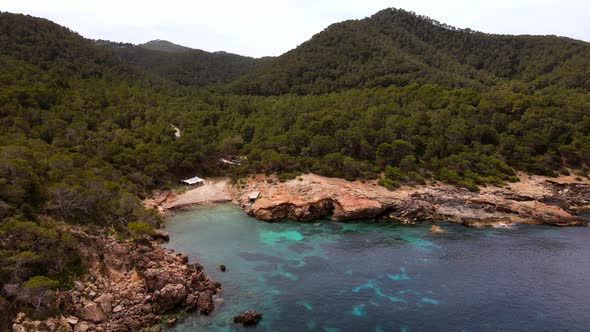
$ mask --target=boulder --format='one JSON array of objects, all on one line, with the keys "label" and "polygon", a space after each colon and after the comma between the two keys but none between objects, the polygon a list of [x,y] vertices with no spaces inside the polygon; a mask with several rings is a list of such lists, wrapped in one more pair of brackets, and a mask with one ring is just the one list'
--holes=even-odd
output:
[{"label": "boulder", "polygon": [[152,237],[155,240],[160,240],[166,242],[168,242],[170,238],[169,233],[158,229],[157,229],[153,232]]},{"label": "boulder", "polygon": [[66,332],[73,331],[73,329],[69,323],[69,322],[65,317],[61,316],[57,321],[55,331]]},{"label": "boulder", "polygon": [[95,299],[95,301],[106,314],[108,314],[112,311],[112,307],[113,297],[111,294],[104,294]]},{"label": "boulder", "polygon": [[147,269],[143,274],[147,286],[149,290],[153,291],[162,289],[166,285],[167,285],[170,278],[170,273],[167,271],[159,269]]},{"label": "boulder", "polygon": [[94,325],[91,323],[84,321],[80,321],[80,322],[76,324],[74,328],[74,332],[86,332],[94,329]]},{"label": "boulder", "polygon": [[256,325],[261,320],[263,315],[254,310],[249,310],[239,315],[234,317],[234,323],[240,323],[244,325],[245,326],[249,326]]},{"label": "boulder", "polygon": [[85,320],[91,321],[95,323],[103,322],[108,318],[104,311],[97,304],[92,302],[79,309],[78,314],[79,317]]},{"label": "boulder", "polygon": [[187,310],[192,310],[196,308],[198,304],[198,294],[190,293],[187,297],[185,301],[185,303]]},{"label": "boulder", "polygon": [[80,292],[84,291],[85,288],[83,284],[79,281],[74,281],[74,288],[75,290]]},{"label": "boulder", "polygon": [[79,321],[79,318],[74,316],[68,316],[66,319],[67,322],[72,325],[76,325]]},{"label": "boulder", "polygon": [[161,289],[155,301],[160,307],[162,311],[166,311],[173,308],[177,305],[183,302],[186,298],[188,293],[184,285],[180,284],[172,285],[173,284],[168,284]]},{"label": "boulder", "polygon": [[197,307],[198,311],[202,314],[207,315],[214,309],[213,294],[210,290],[206,290],[202,292],[199,295],[197,303]]}]

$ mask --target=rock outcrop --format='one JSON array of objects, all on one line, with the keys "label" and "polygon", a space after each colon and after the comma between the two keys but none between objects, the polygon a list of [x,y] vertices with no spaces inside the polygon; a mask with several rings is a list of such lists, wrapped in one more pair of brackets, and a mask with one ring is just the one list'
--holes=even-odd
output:
[{"label": "rock outcrop", "polygon": [[[499,187],[482,188],[481,192],[474,192],[448,185],[429,185],[413,187],[403,187],[397,190],[391,191],[372,182],[351,182],[341,179],[323,177],[312,174],[307,174],[293,180],[282,183],[275,180],[267,182],[267,177],[261,175],[251,178],[235,190],[235,200],[239,202],[248,214],[262,220],[273,221],[287,218],[296,220],[305,221],[326,217],[341,221],[368,218],[382,218],[404,223],[414,223],[420,220],[450,221],[468,226],[489,226],[515,223],[546,224],[560,226],[587,226],[587,221],[575,215],[577,211],[590,208],[590,182],[564,182],[541,177],[531,177],[521,174],[521,181],[503,188]],[[247,198],[247,193],[260,190],[261,196],[252,204]]]},{"label": "rock outcrop", "polygon": [[64,316],[40,322],[29,321],[21,314],[14,323],[13,331],[135,331],[149,328],[164,319],[163,315],[178,308],[197,311],[203,314],[208,314],[215,308],[213,299],[220,291],[220,284],[212,280],[204,274],[202,266],[198,263],[190,264],[186,255],[165,249],[155,240],[165,238],[165,233],[157,232],[154,237],[123,241],[89,235],[81,231],[70,230],[74,235],[81,237],[86,246],[80,249],[89,264],[88,272],[80,280],[75,282],[73,289],[59,293],[59,300],[61,312]]},{"label": "rock outcrop", "polygon": [[234,317],[234,322],[243,324],[244,326],[248,326],[257,325],[262,318],[263,315],[254,310],[249,310],[239,315]]}]

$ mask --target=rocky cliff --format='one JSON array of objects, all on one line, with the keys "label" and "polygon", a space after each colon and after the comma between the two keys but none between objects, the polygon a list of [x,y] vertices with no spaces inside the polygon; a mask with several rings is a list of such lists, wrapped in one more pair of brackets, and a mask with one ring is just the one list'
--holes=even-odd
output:
[{"label": "rocky cliff", "polygon": [[[350,220],[366,218],[383,218],[405,223],[414,223],[420,220],[450,221],[468,226],[484,226],[515,223],[546,224],[561,226],[580,226],[587,225],[587,221],[575,215],[578,210],[590,208],[590,182],[563,178],[553,179],[521,174],[521,181],[504,187],[492,187],[484,188],[479,192],[474,192],[448,185],[429,185],[413,187],[403,187],[397,190],[391,191],[378,185],[374,182],[351,182],[341,179],[320,177],[311,173],[283,183],[274,178],[261,175],[250,178],[235,186],[235,198],[244,208],[248,214],[262,220],[272,221],[287,218],[304,221],[327,217],[337,220]],[[260,197],[253,203],[248,200],[248,194],[253,191],[260,191]]]},{"label": "rocky cliff", "polygon": [[80,249],[87,262],[88,271],[71,289],[58,293],[60,311],[62,316],[44,321],[30,321],[23,313],[18,316],[13,326],[13,331],[132,331],[147,329],[160,330],[155,324],[163,321],[167,313],[183,310],[194,310],[206,315],[214,309],[214,299],[220,291],[220,284],[212,280],[204,274],[202,266],[197,263],[189,264],[187,255],[164,249],[157,240],[167,237],[161,232],[149,237],[123,241],[110,237],[94,236],[80,230],[68,230],[86,244]]}]

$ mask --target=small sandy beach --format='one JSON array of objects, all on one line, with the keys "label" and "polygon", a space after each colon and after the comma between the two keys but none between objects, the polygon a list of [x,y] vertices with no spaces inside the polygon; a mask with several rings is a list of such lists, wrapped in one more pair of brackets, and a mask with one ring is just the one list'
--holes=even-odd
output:
[{"label": "small sandy beach", "polygon": [[168,192],[156,194],[154,198],[144,200],[144,205],[147,207],[156,207],[161,212],[198,205],[218,203],[231,201],[232,197],[227,186],[229,178],[205,178],[205,184],[198,187],[192,188],[180,193]]}]

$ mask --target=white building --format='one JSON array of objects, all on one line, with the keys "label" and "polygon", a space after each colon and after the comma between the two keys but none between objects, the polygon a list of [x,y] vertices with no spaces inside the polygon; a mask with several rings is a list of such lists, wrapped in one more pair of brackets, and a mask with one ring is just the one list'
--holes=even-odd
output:
[{"label": "white building", "polygon": [[197,176],[195,176],[195,177],[183,180],[181,180],[182,183],[193,186],[200,186],[204,184],[204,179],[201,178]]}]

